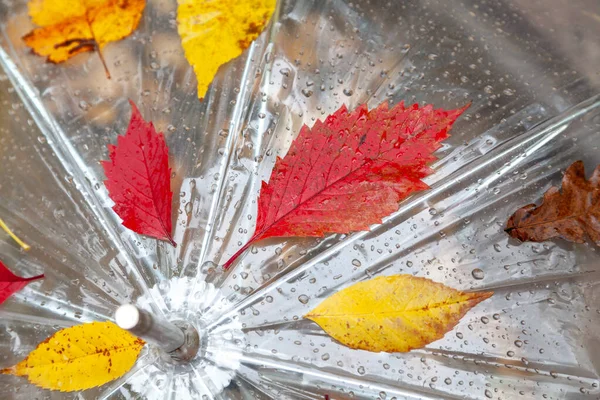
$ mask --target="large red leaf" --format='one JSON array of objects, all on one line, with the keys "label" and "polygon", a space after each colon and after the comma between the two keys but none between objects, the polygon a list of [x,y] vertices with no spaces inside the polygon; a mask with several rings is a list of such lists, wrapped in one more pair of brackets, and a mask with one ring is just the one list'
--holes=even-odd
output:
[{"label": "large red leaf", "polygon": [[118,137],[117,145],[108,145],[110,160],[102,162],[107,179],[105,184],[111,198],[115,203],[113,209],[123,221],[124,226],[140,234],[146,235],[168,241],[175,246],[171,234],[172,226],[171,215],[172,193],[170,187],[170,178],[171,170],[168,163],[168,149],[162,133],[157,133],[152,123],[146,122],[133,102],[130,102],[132,107],[132,116],[126,134]]},{"label": "large red leaf", "polygon": [[427,165],[436,158],[431,154],[441,146],[440,142],[448,137],[448,131],[454,122],[468,106],[455,110],[434,109],[431,105],[420,108],[417,104],[407,107],[401,103],[390,109],[386,103],[369,112],[365,104],[350,112],[343,106],[323,122],[317,121],[313,128],[303,127],[285,157],[276,161],[269,183],[263,182],[258,202],[257,225],[253,236],[223,267],[228,268],[238,256],[254,242],[271,237],[308,236],[322,236],[326,233],[348,233],[352,231],[367,230],[371,224],[380,223],[382,218],[397,210],[398,202],[413,192],[429,188],[421,179],[432,172]]},{"label": "large red leaf", "polygon": [[14,293],[20,290],[24,287],[30,282],[44,278],[44,274],[29,278],[24,278],[14,275],[0,260],[0,305],[9,297]]}]

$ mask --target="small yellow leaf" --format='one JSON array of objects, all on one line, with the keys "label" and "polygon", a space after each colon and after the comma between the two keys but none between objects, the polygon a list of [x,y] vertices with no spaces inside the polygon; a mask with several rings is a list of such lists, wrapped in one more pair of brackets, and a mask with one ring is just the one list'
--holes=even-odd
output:
[{"label": "small yellow leaf", "polygon": [[101,50],[107,43],[119,40],[129,35],[138,25],[145,6],[145,0],[31,0],[28,5],[32,21],[40,27],[33,30],[23,37],[24,41],[36,54],[47,57],[49,61],[56,63],[65,61],[79,53],[88,51]]},{"label": "small yellow leaf", "polygon": [[186,57],[194,69],[198,83],[198,97],[202,99],[205,95],[209,85],[221,65],[240,55],[262,31],[274,12],[277,0],[178,0],[178,8],[177,15],[178,29]]},{"label": "small yellow leaf", "polygon": [[471,307],[492,296],[493,292],[465,293],[427,279],[404,274],[377,278],[355,284],[329,297],[304,317],[312,320],[318,324],[332,337],[348,347],[376,352],[406,352],[426,345],[443,337],[445,333],[452,329]]},{"label": "small yellow leaf", "polygon": [[17,244],[22,247],[22,249],[26,251],[30,249],[30,246],[19,238],[17,235],[12,232],[12,231],[5,223],[1,218],[0,221],[0,228],[6,232]]},{"label": "small yellow leaf", "polygon": [[43,342],[20,363],[12,367],[0,371],[0,373],[18,376],[26,376],[30,382],[42,388],[66,392],[83,390],[102,385],[123,375],[133,366],[145,342],[110,322],[95,322],[75,326],[61,330]]}]

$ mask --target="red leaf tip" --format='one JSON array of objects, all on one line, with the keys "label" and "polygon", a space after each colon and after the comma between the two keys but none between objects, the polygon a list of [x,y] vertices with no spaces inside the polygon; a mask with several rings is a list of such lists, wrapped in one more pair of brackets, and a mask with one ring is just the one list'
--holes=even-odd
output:
[{"label": "red leaf tip", "polygon": [[0,261],[0,305],[13,294],[19,291],[29,283],[44,278],[43,274],[29,278],[25,278],[18,276],[14,274]]}]

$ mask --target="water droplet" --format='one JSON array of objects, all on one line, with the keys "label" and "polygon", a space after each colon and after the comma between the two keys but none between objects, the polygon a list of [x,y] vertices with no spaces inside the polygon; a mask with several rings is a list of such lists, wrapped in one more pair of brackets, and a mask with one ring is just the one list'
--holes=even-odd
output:
[{"label": "water droplet", "polygon": [[437,210],[434,208],[430,208],[429,210],[429,214],[431,215],[435,215],[437,214]]},{"label": "water droplet", "polygon": [[361,267],[362,264],[361,263],[358,259],[353,259],[352,261],[352,265],[354,265],[356,267]]},{"label": "water droplet", "polygon": [[304,96],[307,97],[307,98],[312,96],[313,95],[313,91],[309,89],[305,88],[303,89],[301,90],[303,91],[301,91]]},{"label": "water droplet", "polygon": [[514,351],[507,351],[507,356],[509,357],[513,357],[515,355]]},{"label": "water droplet", "polygon": [[444,383],[448,385],[452,384],[452,380],[450,378],[446,378],[444,381]]},{"label": "water droplet", "polygon": [[305,295],[300,295],[298,298],[299,301],[303,304],[307,304],[309,300],[309,297]]},{"label": "water droplet", "polygon": [[485,324],[489,323],[489,318],[484,316],[485,317],[481,317],[481,322]]},{"label": "water droplet", "polygon": [[326,353],[322,355],[321,358],[322,360],[326,361],[330,359],[330,355],[327,353]]},{"label": "water droplet", "polygon": [[79,103],[79,108],[84,111],[86,111],[90,109],[91,108],[90,104],[83,100],[82,99]]},{"label": "water droplet", "polygon": [[353,94],[353,90],[351,89],[344,89],[343,91],[344,95],[348,96],[352,96]]},{"label": "water droplet", "polygon": [[266,116],[266,114],[264,113],[259,113],[258,116],[259,119],[264,119]]},{"label": "water droplet", "polygon": [[357,371],[360,375],[364,375],[365,373],[365,368],[363,366],[359,366],[361,367],[358,367]]},{"label": "water droplet", "polygon": [[281,68],[279,72],[283,75],[287,77],[290,75],[291,70],[288,68]]},{"label": "water droplet", "polygon": [[514,343],[516,347],[521,348],[523,344],[524,343],[520,340],[516,340],[515,342],[514,340]]},{"label": "water droplet", "polygon": [[413,266],[413,262],[411,261],[407,261],[406,264],[408,268],[409,266],[409,268]]},{"label": "water droplet", "polygon": [[271,303],[273,302],[273,298],[272,296],[268,296],[265,298],[266,302]]},{"label": "water droplet", "polygon": [[491,399],[493,396],[490,390],[486,389],[485,392],[484,391],[486,397]]},{"label": "water droplet", "polygon": [[484,273],[482,269],[477,268],[472,270],[472,274],[473,278],[479,280],[484,279]]}]

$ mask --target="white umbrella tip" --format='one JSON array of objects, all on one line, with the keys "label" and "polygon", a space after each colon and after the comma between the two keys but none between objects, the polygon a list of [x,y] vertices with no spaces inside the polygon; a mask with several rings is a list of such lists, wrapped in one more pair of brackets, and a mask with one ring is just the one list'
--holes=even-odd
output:
[{"label": "white umbrella tip", "polygon": [[126,304],[120,306],[115,313],[115,319],[116,323],[120,328],[128,330],[133,328],[137,326],[139,322],[140,318],[140,313],[137,307],[131,304]]}]

